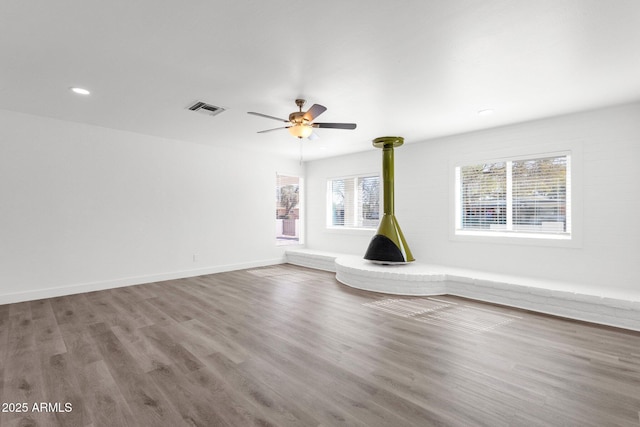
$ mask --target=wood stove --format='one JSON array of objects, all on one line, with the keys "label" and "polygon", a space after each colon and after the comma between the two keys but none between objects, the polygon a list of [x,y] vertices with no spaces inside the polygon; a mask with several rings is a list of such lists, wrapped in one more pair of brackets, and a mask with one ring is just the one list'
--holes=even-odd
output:
[{"label": "wood stove", "polygon": [[401,137],[381,137],[373,140],[373,146],[382,149],[383,157],[382,173],[383,183],[383,190],[384,212],[375,236],[372,239],[365,254],[364,259],[380,264],[403,264],[414,261],[413,257],[404,237],[394,213],[394,148],[402,145],[405,140]]}]

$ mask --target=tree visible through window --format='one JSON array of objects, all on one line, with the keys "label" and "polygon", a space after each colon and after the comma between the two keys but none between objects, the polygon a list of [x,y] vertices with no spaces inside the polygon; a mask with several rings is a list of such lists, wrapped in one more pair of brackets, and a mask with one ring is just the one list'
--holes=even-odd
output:
[{"label": "tree visible through window", "polygon": [[570,214],[570,178],[568,174],[570,158],[568,154],[530,159],[509,160],[462,166],[456,168],[457,189],[456,206],[457,231],[501,231],[527,233],[570,234],[571,229]]},{"label": "tree visible through window", "polygon": [[295,176],[280,175],[276,174],[276,240],[277,244],[298,244],[300,241],[300,178]]}]

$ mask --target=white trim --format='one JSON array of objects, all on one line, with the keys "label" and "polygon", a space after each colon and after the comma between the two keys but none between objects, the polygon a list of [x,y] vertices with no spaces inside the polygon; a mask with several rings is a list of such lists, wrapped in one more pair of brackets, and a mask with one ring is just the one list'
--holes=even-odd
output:
[{"label": "white trim", "polygon": [[510,231],[506,230],[502,231],[469,230],[468,230],[462,229],[464,230],[456,230],[456,236],[473,236],[496,237],[514,238],[535,239],[567,240],[571,240],[571,236],[567,233],[537,232],[532,233],[516,231]]},{"label": "white trim", "polygon": [[460,242],[500,244],[534,246],[558,247],[571,248],[578,248],[579,246],[575,239],[571,239],[568,235],[554,234],[540,234],[516,232],[488,232],[466,230],[459,231],[454,235],[450,235],[450,240],[456,242]]},{"label": "white trim", "polygon": [[136,285],[184,278],[224,272],[280,264],[285,263],[285,255],[283,257],[243,263],[222,265],[196,269],[161,273],[156,274],[126,277],[110,280],[84,283],[20,292],[6,294],[0,295],[0,305],[70,295]]},{"label": "white trim", "polygon": [[[505,162],[506,166],[506,226],[507,230],[513,230],[513,165],[513,160]],[[460,234],[461,229],[456,230],[456,234]]]},{"label": "white trim", "polygon": [[374,234],[378,227],[370,227],[372,228],[367,227],[355,228],[351,227],[329,226],[331,227],[326,227],[325,232],[329,233],[346,234]]}]

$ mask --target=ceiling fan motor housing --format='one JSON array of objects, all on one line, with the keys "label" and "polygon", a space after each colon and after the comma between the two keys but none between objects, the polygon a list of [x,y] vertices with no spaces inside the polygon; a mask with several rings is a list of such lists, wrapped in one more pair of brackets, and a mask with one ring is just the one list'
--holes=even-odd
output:
[{"label": "ceiling fan motor housing", "polygon": [[402,145],[405,140],[401,137],[382,137],[373,140],[374,147],[381,148],[383,153],[383,165],[382,169],[384,213],[376,233],[372,239],[365,254],[364,259],[379,264],[403,264],[415,261],[396,218],[394,211],[394,148]]},{"label": "ceiling fan motor housing", "polygon": [[294,112],[289,115],[289,121],[293,124],[309,125],[310,124],[310,120],[309,120],[303,116],[307,113],[303,112]]}]

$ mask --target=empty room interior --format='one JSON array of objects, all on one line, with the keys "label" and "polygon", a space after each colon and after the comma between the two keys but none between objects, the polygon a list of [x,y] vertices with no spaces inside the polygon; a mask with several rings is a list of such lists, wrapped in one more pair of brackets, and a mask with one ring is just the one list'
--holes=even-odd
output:
[{"label": "empty room interior", "polygon": [[334,1],[315,3],[198,0],[194,1],[3,1],[0,15],[0,427],[35,426],[640,426],[640,2],[630,0],[450,1]]}]

